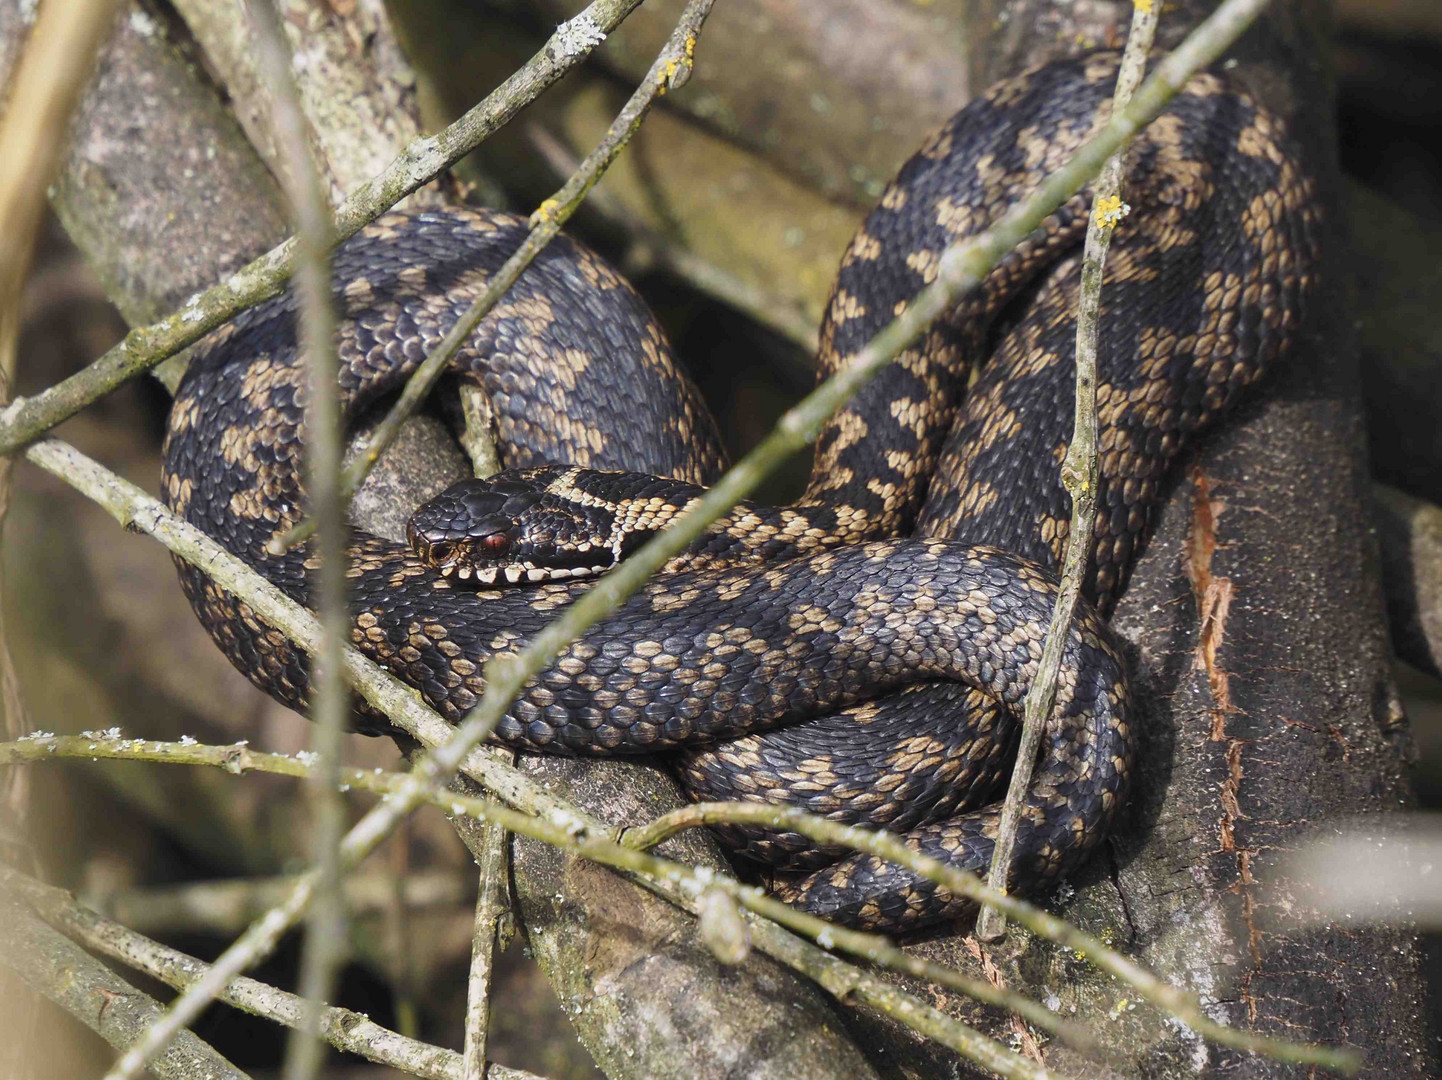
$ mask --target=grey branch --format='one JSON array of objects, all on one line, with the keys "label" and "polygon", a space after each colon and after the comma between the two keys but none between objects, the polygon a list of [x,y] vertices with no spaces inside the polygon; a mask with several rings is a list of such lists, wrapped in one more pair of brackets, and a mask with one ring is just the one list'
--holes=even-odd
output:
[{"label": "grey branch", "polygon": [[[67,893],[0,866],[0,886],[31,908],[36,914],[89,949],[100,952],[179,990],[199,980],[210,966],[81,906]],[[426,1080],[462,1080],[461,1056],[453,1051],[414,1040],[378,1025],[363,1015],[347,1009],[328,1006],[319,1012],[319,1026],[322,1037],[333,1047]],[[306,999],[242,976],[233,981],[219,999],[246,1012],[294,1029],[301,1024]],[[487,1074],[494,1080],[541,1080],[533,1074],[492,1063]]]},{"label": "grey branch", "polygon": [[[63,1008],[119,1050],[131,1045],[163,1014],[160,1004],[121,978],[74,943],[38,919],[7,891],[0,893],[0,964],[16,972],[25,984]],[[193,1034],[185,1030],[149,1065],[157,1080],[192,1080],[203,1076],[215,1080],[248,1080],[246,1075]],[[13,872],[0,868],[8,882]]]}]

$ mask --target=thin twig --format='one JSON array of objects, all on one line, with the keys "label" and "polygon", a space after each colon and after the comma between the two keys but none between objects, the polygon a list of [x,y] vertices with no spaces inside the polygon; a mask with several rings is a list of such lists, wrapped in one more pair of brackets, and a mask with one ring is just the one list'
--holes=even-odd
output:
[{"label": "thin twig", "polygon": [[502,470],[502,462],[497,444],[493,403],[483,387],[471,382],[462,382],[458,389],[462,409],[463,423],[459,441],[470,460],[475,477],[486,478]]},{"label": "thin twig", "polygon": [[[831,948],[839,948],[865,960],[950,986],[1011,1011],[1077,1045],[1090,1046],[1090,1036],[1020,995],[903,953],[882,936],[846,930],[797,910],[723,875],[660,859],[640,865],[621,853],[652,847],[686,828],[722,823],[759,825],[801,833],[820,843],[843,846],[900,864],[960,895],[997,906],[1012,919],[1086,959],[1215,1042],[1273,1058],[1352,1072],[1360,1065],[1357,1054],[1349,1049],[1313,1046],[1232,1029],[1208,1019],[1195,997],[1167,984],[1085,932],[1028,903],[996,892],[974,875],[917,852],[898,837],[835,822],[794,808],[750,803],[705,803],[684,807],[623,833],[619,840],[579,818],[552,814],[545,822],[493,802],[453,792],[429,794],[425,800],[455,816],[469,815],[618,869],[644,874],[643,883],[678,886],[679,892],[662,892],[692,911],[706,888],[722,888],[753,912]],[[88,736],[37,736],[18,743],[0,744],[0,764],[72,757],[95,757],[220,767],[236,773],[252,770],[304,777],[312,767],[299,758],[253,751],[243,744],[217,746],[124,739],[93,733]],[[347,786],[381,795],[393,792],[405,781],[403,775],[351,768],[342,777]]]},{"label": "thin twig", "polygon": [[[0,889],[20,899],[47,922],[85,946],[121,962],[176,989],[183,989],[203,976],[209,967],[204,962],[164,945],[78,904],[70,894],[0,865]],[[320,1033],[333,1047],[425,1080],[463,1080],[460,1054],[412,1039],[378,1025],[362,1014],[344,1008],[326,1007],[320,1012]],[[250,978],[237,977],[219,999],[236,1008],[293,1029],[301,1025],[305,999]],[[530,1073],[491,1063],[487,1075],[493,1080],[542,1080]]]},{"label": "thin twig", "polygon": [[[167,935],[186,933],[232,936],[285,896],[294,884],[293,876],[271,877],[191,881],[175,885],[128,889],[103,895],[97,902],[102,913],[140,932]],[[466,877],[458,870],[437,870],[410,872],[401,883],[401,902],[408,911],[455,909],[470,903]],[[389,868],[372,873],[357,873],[344,883],[346,907],[356,917],[378,918],[390,902],[397,885]]]},{"label": "thin twig", "polygon": [[892,834],[839,823],[792,807],[743,802],[693,803],[622,833],[622,845],[646,850],[683,830],[705,825],[746,824],[799,833],[818,843],[850,848],[900,865],[954,893],[995,909],[1035,933],[1090,961],[1093,965],[1135,990],[1138,995],[1216,1043],[1281,1060],[1313,1063],[1344,1072],[1354,1072],[1361,1064],[1354,1052],[1343,1048],[1319,1047],[1238,1030],[1209,1019],[1195,996],[1165,982],[1083,930],[1027,902],[994,889],[977,876],[920,853]]},{"label": "thin twig", "polygon": [[[489,278],[482,293],[456,321],[413,373],[391,409],[376,427],[363,451],[353,458],[344,475],[344,498],[352,498],[372,467],[399,432],[402,424],[424,401],[452,359],[479,324],[562,228],[632,137],[658,97],[689,79],[697,37],[715,0],[690,0],[671,34],[645,76],[594,149],[557,193],[543,201],[531,217],[528,235],[498,271]],[[268,550],[277,555],[305,540],[314,530],[315,522],[308,517],[271,541]]]},{"label": "thin twig", "polygon": [[326,184],[312,156],[308,128],[292,73],[292,59],[273,0],[257,0],[249,6],[258,70],[269,85],[274,129],[286,167],[282,170],[294,220],[301,342],[309,371],[305,421],[307,488],[311,511],[318,524],[315,552],[320,564],[315,574],[316,605],[322,633],[312,672],[312,748],[319,762],[309,789],[316,888],[308,915],[301,959],[300,991],[307,1004],[303,1025],[293,1030],[286,1048],[284,1080],[314,1080],[325,1056],[317,1019],[324,1002],[330,1000],[347,951],[348,932],[341,888],[339,845],[345,830],[345,806],[338,786],[344,731],[351,705],[340,654],[349,629],[345,550],[347,531],[339,488],[343,435],[337,388],[336,315],[331,302],[329,252],[332,242]]},{"label": "thin twig", "polygon": [[[1003,802],[988,879],[1005,891],[1024,807],[1040,745],[1055,705],[1056,687],[1069,628],[1080,598],[1092,549],[1100,475],[1097,445],[1096,387],[1097,336],[1102,279],[1106,253],[1115,224],[1123,214],[1120,195],[1124,155],[1120,149],[1106,160],[1096,181],[1085,244],[1077,318],[1074,432],[1061,468],[1062,483],[1072,499],[1072,511],[1059,588],[1044,646],[1039,672],[1026,697],[1023,712],[1023,729],[1006,797]],[[1125,110],[1142,77],[1159,16],[1151,0],[1136,3],[1115,89],[1113,110]],[[1002,937],[1006,918],[994,908],[983,908],[975,925],[978,938],[987,942]],[[1259,14],[1264,3],[1253,5]]]},{"label": "thin twig", "polygon": [[[37,918],[16,899],[0,893],[0,965],[15,972],[25,985],[54,1002],[118,1049],[128,1045],[162,1013],[160,1004]],[[194,1034],[186,1030],[149,1067],[157,1080],[193,1080],[200,1076],[220,1080],[250,1080],[247,1076]],[[14,872],[0,866],[7,884]]]},{"label": "thin twig", "polygon": [[[184,307],[153,324],[131,330],[123,340],[85,369],[29,399],[18,398],[0,414],[0,453],[11,453],[91,403],[205,336],[241,311],[279,293],[293,271],[297,241],[289,239],[221,282],[190,299]],[[356,189],[336,210],[331,224],[336,242],[349,237],[407,195],[432,180],[512,119],[518,112],[587,57],[599,42],[640,4],[640,0],[595,0],[579,14],[561,26],[531,59],[465,115],[438,134],[413,140],[380,175]]]},{"label": "thin twig", "polygon": [[468,975],[463,1058],[464,1080],[485,1080],[486,1057],[494,960],[502,933],[500,924],[509,914],[509,836],[501,825],[489,821],[482,829],[478,862],[479,886],[473,925],[472,955]]},{"label": "thin twig", "polygon": [[[729,876],[691,867],[620,845],[605,827],[596,830],[580,817],[562,813],[539,818],[491,801],[454,792],[429,790],[419,799],[457,816],[467,815],[619,870],[687,910],[697,914],[700,897],[709,889],[722,889],[764,919],[749,924],[754,945],[774,957],[795,954],[782,925],[813,939],[824,949],[838,947],[873,962],[913,973],[968,992],[977,981],[956,971],[905,956],[882,936],[843,930],[766,896],[759,888],[743,885]],[[312,767],[298,758],[252,751],[244,746],[215,747],[108,738],[98,733],[94,736],[37,737],[18,744],[0,744],[0,762],[88,756],[214,765],[236,772],[253,770],[305,777]],[[1044,1080],[1044,1072],[968,1026],[938,1014],[927,1023],[941,1041],[1002,1076]],[[825,966],[830,975],[820,981],[827,990],[843,998],[859,986],[876,984],[875,997],[889,1013],[910,1024],[912,1013],[924,1014],[925,1006],[913,996],[882,985],[851,966],[838,962]],[[383,795],[382,803],[404,796],[411,786],[411,775],[343,769],[343,781],[352,788]],[[1038,1026],[1069,1034],[1069,1025],[1044,1008],[1035,1007]],[[808,960],[808,974],[819,964],[818,957]],[[981,993],[996,994],[996,989],[985,983]],[[303,885],[314,878],[311,873],[300,880]]]},{"label": "thin twig", "polygon": [[[462,1067],[465,1080],[485,1080],[494,958],[505,946],[503,925],[510,925],[509,867],[509,836],[502,827],[489,822],[481,827],[479,850],[475,855],[479,876],[472,931],[472,954],[468,972]],[[464,422],[460,441],[471,460],[474,474],[481,479],[493,475],[501,469],[492,402],[483,387],[466,381],[459,388]],[[515,753],[500,747],[488,747],[483,750],[509,766],[515,762]]]}]

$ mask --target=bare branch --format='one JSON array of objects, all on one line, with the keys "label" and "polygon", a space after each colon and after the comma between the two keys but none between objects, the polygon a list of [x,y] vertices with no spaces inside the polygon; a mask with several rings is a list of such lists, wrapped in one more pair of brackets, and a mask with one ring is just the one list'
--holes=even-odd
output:
[{"label": "bare branch", "polygon": [[[494,961],[503,934],[502,923],[509,918],[509,838],[504,828],[495,822],[483,825],[480,839],[479,884],[473,927],[472,957],[468,975],[464,1046],[464,1080],[485,1080],[487,1036],[489,1031],[491,986]],[[509,765],[515,756],[506,751],[497,749],[491,750]]]},{"label": "bare branch", "polygon": [[[471,816],[616,869],[692,913],[699,913],[702,896],[710,889],[722,889],[762,918],[748,920],[755,947],[815,978],[829,992],[843,998],[855,994],[904,1023],[926,1033],[1004,1077],[1045,1080],[1046,1073],[970,1027],[926,1007],[917,998],[821,951],[836,945],[874,962],[931,978],[965,991],[976,981],[956,971],[908,958],[881,936],[843,930],[768,897],[760,890],[724,875],[646,854],[615,842],[605,827],[595,828],[581,816],[555,812],[541,819],[488,800],[432,789],[419,798],[456,816]],[[302,759],[253,751],[243,745],[224,747],[118,739],[92,732],[93,736],[44,736],[12,744],[0,744],[0,763],[75,756],[105,757],[216,765],[238,772],[251,769],[304,777],[313,771]],[[293,921],[310,896],[315,874],[302,876],[285,908],[271,911],[221,957],[242,954],[247,961],[255,948],[268,942],[264,935],[284,918]],[[414,776],[373,770],[343,770],[343,780],[349,787],[383,795],[383,802],[406,797]],[[214,997],[218,977],[213,970],[187,990],[183,998],[202,991]],[[783,925],[815,939],[821,950],[797,949],[808,943],[782,930]],[[1048,1028],[1067,1030],[1058,1020],[1046,1020],[1046,1009],[1036,1010]]]},{"label": "bare branch", "polygon": [[[1055,704],[1056,688],[1068,631],[1078,603],[1091,554],[1100,475],[1097,445],[1096,366],[1100,298],[1105,258],[1115,224],[1125,212],[1121,197],[1123,155],[1120,149],[1106,160],[1096,181],[1086,237],[1077,320],[1074,430],[1061,469],[1062,483],[1073,500],[1067,546],[1061,569],[1061,583],[1044,645],[1039,673],[1025,698],[1023,729],[1006,797],[1003,802],[988,880],[1005,891],[1022,814],[1040,745]],[[1156,31],[1158,15],[1152,0],[1137,0],[1117,78],[1113,111],[1124,111],[1140,81]],[[984,908],[977,919],[976,934],[982,941],[995,940],[1004,934],[1005,918],[996,909]]]},{"label": "bare branch", "polygon": [[[843,929],[788,906],[725,875],[650,856],[640,860],[633,856],[683,829],[722,822],[762,825],[801,833],[819,842],[848,847],[903,865],[957,893],[994,906],[1033,931],[1079,954],[1213,1041],[1281,1060],[1315,1064],[1345,1072],[1354,1072],[1360,1062],[1354,1051],[1295,1043],[1225,1027],[1207,1018],[1195,997],[1166,984],[1087,933],[1027,903],[992,890],[974,875],[916,852],[897,837],[831,821],[793,808],[749,803],[695,804],[624,833],[619,842],[578,816],[552,815],[543,820],[492,802],[451,791],[429,793],[424,800],[457,817],[470,816],[639,877],[642,883],[691,911],[698,912],[707,889],[721,889],[756,914],[815,941],[827,949],[838,948],[868,962],[926,979],[1011,1010],[1081,1048],[1094,1046],[1092,1037],[1022,996],[944,966],[910,956],[879,935]],[[236,773],[254,770],[301,777],[312,774],[314,766],[298,758],[252,751],[248,747],[154,742],[92,733],[80,736],[41,736],[0,746],[0,764],[70,757],[98,757],[220,767]],[[349,769],[341,777],[348,787],[388,796],[404,788],[408,777],[382,771]],[[759,935],[758,944],[769,952],[767,936]]]},{"label": "bare branch", "polygon": [[[206,974],[209,965],[80,906],[68,893],[0,866],[0,884],[47,921],[88,948],[122,962],[174,988],[183,990]],[[319,1025],[322,1037],[336,1048],[426,1080],[462,1080],[461,1056],[453,1051],[407,1038],[375,1023],[362,1014],[335,1006],[320,1010]],[[253,979],[237,977],[219,998],[234,1007],[294,1029],[300,1028],[306,1000]],[[530,1073],[492,1063],[487,1073],[491,1080],[541,1080]]]},{"label": "bare branch", "polygon": [[[0,893],[0,965],[15,971],[26,985],[54,1002],[118,1049],[131,1045],[163,1012],[154,999],[123,980],[68,939],[32,915],[19,901]],[[157,1080],[193,1080],[197,1075],[222,1080],[248,1080],[247,1076],[191,1032],[183,1031],[149,1066]],[[0,867],[7,885],[15,872]]]},{"label": "bare branch", "polygon": [[330,209],[322,175],[312,156],[308,126],[291,72],[292,60],[273,0],[257,0],[248,7],[253,27],[257,65],[269,88],[273,111],[273,125],[285,166],[283,174],[295,224],[297,292],[299,296],[300,336],[309,374],[305,422],[307,483],[311,512],[318,523],[316,595],[322,634],[312,673],[312,748],[320,763],[309,789],[316,884],[302,948],[300,990],[307,1003],[303,1023],[289,1038],[284,1069],[285,1080],[314,1080],[324,1056],[319,1030],[319,1012],[332,995],[347,948],[346,914],[341,893],[340,845],[345,829],[345,808],[338,786],[343,739],[351,704],[340,655],[349,630],[345,547],[349,532],[339,491],[343,435],[337,388],[339,367],[335,344],[337,322],[330,291]]}]

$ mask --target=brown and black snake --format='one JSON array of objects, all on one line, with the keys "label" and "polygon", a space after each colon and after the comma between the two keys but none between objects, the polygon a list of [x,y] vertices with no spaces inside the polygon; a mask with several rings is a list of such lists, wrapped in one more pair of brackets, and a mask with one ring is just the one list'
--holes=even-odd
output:
[{"label": "brown and black snake", "polygon": [[[996,819],[990,809],[1050,615],[1070,504],[1057,475],[1071,430],[1076,299],[1089,193],[1081,192],[1008,256],[983,284],[862,390],[820,433],[809,489],[791,508],[736,507],[697,553],[671,567],[570,647],[513,703],[497,734],[510,745],[554,753],[649,753],[668,750],[693,797],[783,800],[839,819],[901,831],[919,849],[970,869],[985,869]],[[1279,122],[1213,74],[1196,76],[1128,151],[1128,215],[1115,230],[1103,291],[1098,382],[1102,491],[1087,596],[1069,634],[1057,702],[1025,815],[1012,890],[1048,882],[1075,866],[1105,833],[1126,791],[1134,740],[1127,669],[1105,618],[1125,582],[1171,461],[1287,352],[1317,272],[1315,196]],[[519,648],[587,584],[569,579],[597,568],[682,507],[725,463],[712,419],[637,294],[596,255],[562,237],[543,252],[462,349],[455,368],[490,394],[509,470],[570,465],[456,490],[412,522],[417,548],[357,531],[349,552],[355,645],[454,720],[478,702],[486,659]],[[1117,59],[1101,54],[1051,64],[1000,84],[962,110],[906,164],[845,253],[821,333],[820,375],[832,374],[935,277],[943,248],[987,227],[1075,151],[1108,113]],[[297,344],[292,296],[254,307],[210,337],[193,359],[171,410],[162,484],[168,504],[303,603],[313,563],[306,549],[273,558],[264,545],[302,514],[302,423],[306,377]],[[399,386],[525,235],[525,222],[497,212],[460,210],[388,214],[337,249],[334,261],[343,407],[350,416]],[[778,894],[841,923],[901,930],[958,914],[962,904],[914,875],[874,859],[819,849],[799,836],[733,828],[723,838],[780,871]],[[281,634],[196,569],[180,564],[182,586],[216,642],[250,680],[287,705],[305,707],[308,661]],[[515,523],[473,524],[510,507],[544,541],[558,537],[558,518],[579,507],[581,527],[544,571]],[[357,705],[357,729],[386,733],[386,718]]]}]

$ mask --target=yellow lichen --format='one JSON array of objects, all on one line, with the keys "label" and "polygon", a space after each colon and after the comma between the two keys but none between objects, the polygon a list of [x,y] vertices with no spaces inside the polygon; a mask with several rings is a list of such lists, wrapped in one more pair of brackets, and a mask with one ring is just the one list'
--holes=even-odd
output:
[{"label": "yellow lichen", "polygon": [[1131,210],[1130,206],[1122,201],[1120,197],[1114,195],[1097,200],[1094,210],[1094,217],[1097,227],[1101,229],[1114,228]]},{"label": "yellow lichen", "polygon": [[531,216],[530,221],[532,227],[547,222],[553,215],[558,205],[557,199],[549,198],[540,204]]}]

